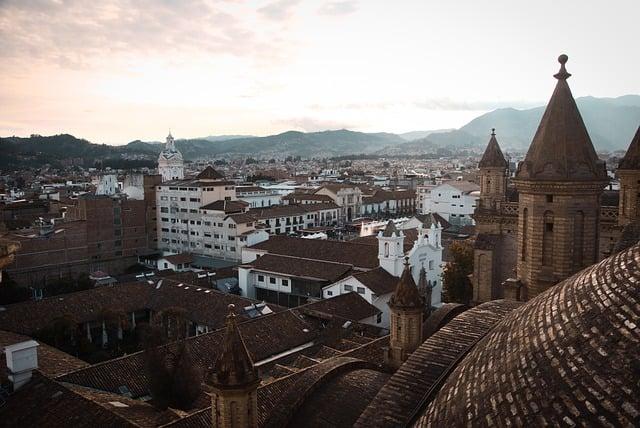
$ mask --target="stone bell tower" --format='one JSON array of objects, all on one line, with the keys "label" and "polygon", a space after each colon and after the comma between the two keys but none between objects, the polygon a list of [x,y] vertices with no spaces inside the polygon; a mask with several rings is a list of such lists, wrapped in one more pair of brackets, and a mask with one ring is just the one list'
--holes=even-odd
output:
[{"label": "stone bell tower", "polygon": [[640,126],[636,132],[625,155],[621,161],[616,172],[620,182],[619,212],[618,219],[618,223],[621,227],[640,219]]},{"label": "stone bell tower", "polygon": [[402,275],[388,304],[390,308],[390,345],[385,354],[385,363],[394,368],[398,368],[422,342],[422,330],[424,306],[424,301],[420,294],[412,275],[410,266],[406,258]]},{"label": "stone bell tower", "polygon": [[[505,297],[528,300],[588,265],[595,263],[598,259],[598,252],[600,197],[608,181],[604,162],[599,160],[567,82],[570,76],[565,67],[568,57],[562,54],[558,59],[561,65],[559,72],[555,76],[557,83],[525,158],[518,168],[514,182],[519,194],[517,281],[506,281]],[[511,290],[515,286],[518,290]]]},{"label": "stone bell tower", "polygon": [[214,391],[210,393],[212,407],[212,426],[219,428],[248,428],[257,427],[257,388],[260,382],[257,371],[245,345],[237,325],[234,305],[230,304],[229,309],[229,314],[226,321],[226,329],[218,358],[215,363],[210,382]]}]

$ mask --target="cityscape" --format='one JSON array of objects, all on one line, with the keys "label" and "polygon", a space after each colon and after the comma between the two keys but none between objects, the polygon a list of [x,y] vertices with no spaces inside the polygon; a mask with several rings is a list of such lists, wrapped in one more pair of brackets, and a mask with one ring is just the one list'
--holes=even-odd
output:
[{"label": "cityscape", "polygon": [[[0,427],[313,427],[640,426],[640,99],[635,56],[600,70],[602,59],[584,43],[565,43],[587,59],[539,48],[508,58],[507,74],[537,64],[522,74],[521,93],[497,94],[494,102],[482,102],[447,79],[461,78],[443,62],[426,61],[452,98],[444,98],[427,82],[424,91],[436,95],[422,106],[402,90],[413,74],[404,69],[395,81],[386,65],[351,80],[359,65],[332,43],[341,36],[346,49],[354,42],[344,24],[378,40],[369,30],[383,12],[406,21],[460,11],[462,6],[367,4],[358,1],[150,2],[144,6],[113,0],[97,8],[78,2],[0,3],[0,35],[5,35],[7,68],[0,72],[0,103],[7,104],[0,125]],[[221,100],[205,101],[211,90],[198,85],[203,58],[212,55]],[[328,63],[343,61],[354,70],[308,69],[309,52],[295,49],[304,42]],[[398,93],[383,102],[364,96],[344,103],[364,86],[386,81],[379,94]],[[176,104],[169,109],[148,90],[159,77]],[[475,80],[502,73],[499,59],[479,66]],[[82,86],[112,73],[109,96]],[[528,17],[554,12],[552,3],[526,6]],[[585,14],[585,21],[614,16],[601,6]],[[497,90],[518,91],[518,83],[489,81]],[[175,50],[171,70],[153,59]],[[495,44],[510,53],[522,35]],[[619,13],[640,11],[635,3],[620,1]],[[248,57],[262,68],[262,78],[241,62]],[[119,74],[123,57],[132,63],[129,78]],[[621,37],[610,22],[607,44]],[[23,74],[20,67],[31,55],[34,69]],[[192,81],[170,81],[190,69]],[[564,5],[556,10],[565,20],[573,10]],[[429,39],[431,33],[416,27],[410,31]],[[576,23],[575,33],[587,35],[588,28]],[[335,86],[310,82],[323,76]],[[549,26],[560,29],[565,21],[552,19]],[[519,16],[510,4],[503,16]],[[76,99],[84,91],[91,108]],[[290,78],[290,88],[278,85],[280,78]],[[171,27],[158,37],[158,23]],[[161,69],[148,72],[145,59]],[[285,121],[277,115],[300,110]],[[69,24],[63,32],[48,27]],[[365,53],[370,43],[356,41]]]}]

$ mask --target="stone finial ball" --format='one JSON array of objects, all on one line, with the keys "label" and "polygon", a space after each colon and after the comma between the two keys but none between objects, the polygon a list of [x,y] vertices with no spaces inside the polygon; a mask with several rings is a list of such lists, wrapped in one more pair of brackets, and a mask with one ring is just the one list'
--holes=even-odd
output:
[{"label": "stone finial ball", "polygon": [[235,309],[235,305],[233,304],[229,304],[228,307],[229,310],[232,311]]},{"label": "stone finial ball", "polygon": [[558,57],[558,61],[559,63],[565,65],[568,60],[568,56],[565,54],[563,54]]}]

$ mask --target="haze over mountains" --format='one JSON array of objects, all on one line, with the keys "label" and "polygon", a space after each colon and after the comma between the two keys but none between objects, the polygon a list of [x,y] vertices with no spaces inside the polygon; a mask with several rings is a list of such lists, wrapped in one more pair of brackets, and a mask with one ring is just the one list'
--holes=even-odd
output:
[{"label": "haze over mountains", "polygon": [[[502,147],[508,150],[525,150],[532,139],[544,110],[542,106],[536,108],[521,110],[503,108],[481,115],[457,130],[416,131],[403,134],[381,133],[365,133],[346,130],[337,130],[307,133],[296,131],[289,131],[276,135],[261,137],[238,135],[210,136],[201,138],[177,140],[176,145],[186,159],[207,158],[225,156],[253,156],[281,158],[290,155],[309,157],[327,157],[361,153],[368,154],[391,155],[435,153],[443,149],[482,148],[487,143],[491,128],[495,128]],[[9,137],[0,139],[1,167],[39,164],[72,157],[81,158],[90,164],[96,159],[133,158],[154,160],[163,146],[158,142],[135,141],[123,146],[94,145],[69,135],[59,135],[48,137],[34,136],[27,138]],[[616,98],[581,97],[576,101],[597,151],[625,150],[640,123],[640,95],[627,95]]]}]

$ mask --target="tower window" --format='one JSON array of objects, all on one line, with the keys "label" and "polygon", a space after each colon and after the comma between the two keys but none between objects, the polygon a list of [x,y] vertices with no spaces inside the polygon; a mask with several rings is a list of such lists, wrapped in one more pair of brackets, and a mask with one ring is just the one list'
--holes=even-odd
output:
[{"label": "tower window", "polygon": [[546,232],[553,232],[553,223],[545,223],[545,228]]},{"label": "tower window", "polygon": [[546,202],[548,203],[552,203],[553,201],[553,195],[546,195]]}]

